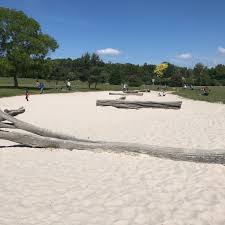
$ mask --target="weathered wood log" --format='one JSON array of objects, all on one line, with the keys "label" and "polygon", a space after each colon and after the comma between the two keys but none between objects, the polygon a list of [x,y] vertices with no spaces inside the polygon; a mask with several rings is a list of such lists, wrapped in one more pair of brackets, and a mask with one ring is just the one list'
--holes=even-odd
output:
[{"label": "weathered wood log", "polygon": [[111,100],[97,100],[96,103],[97,106],[110,106],[118,108],[131,109],[150,108],[154,108],[173,109],[180,109],[182,104],[182,102],[181,101],[169,102],[162,102],[144,101],[129,101]]},{"label": "weathered wood log", "polygon": [[32,147],[51,148],[59,148],[71,150],[87,150],[96,152],[97,151],[105,151],[119,153],[125,152],[146,154],[155,157],[164,158],[181,161],[188,161],[206,163],[221,164],[225,164],[225,150],[215,150],[211,151],[205,150],[199,150],[178,148],[174,148],[157,146],[153,146],[140,144],[120,142],[97,142],[93,143],[65,140],[50,138],[43,137],[36,135],[27,134],[15,132],[8,132],[0,131],[0,139],[4,139],[24,145]]},{"label": "weathered wood log", "polygon": [[[27,146],[33,147],[50,148],[61,148],[71,150],[76,150],[107,151],[119,153],[123,152],[138,153],[146,154],[151,156],[170,159],[175,160],[189,161],[207,163],[221,164],[225,164],[225,149],[220,149],[211,151],[198,149],[199,150],[192,149],[174,148],[148,145],[132,143],[118,142],[110,142],[94,141],[84,140],[72,137],[72,140],[68,139],[63,139],[62,137],[68,138],[71,136],[65,135],[59,135],[58,139],[56,134],[55,137],[43,136],[43,134],[38,134],[40,130],[46,131],[45,129],[39,128],[38,132],[33,128],[37,128],[34,126],[29,124],[32,128],[32,129],[25,127],[27,129],[23,129],[26,123],[16,119],[11,116],[6,114],[0,110],[0,114],[2,118],[14,123],[12,124],[8,124],[7,128],[11,128],[11,126],[27,131],[31,132],[33,134],[15,132],[11,132],[0,130],[0,139],[8,140],[17,143]],[[55,133],[49,131],[45,134],[54,136]],[[4,127],[7,124],[3,123]]]},{"label": "weathered wood log", "polygon": [[[4,112],[9,115],[12,116],[16,116],[25,112],[25,110],[22,106],[21,108],[15,110],[11,110],[5,109]],[[0,121],[4,121],[5,119],[0,116]]]},{"label": "weathered wood log", "polygon": [[12,124],[11,124],[0,122],[0,128],[4,128],[15,129],[15,126]]},{"label": "weathered wood log", "polygon": [[116,93],[112,92],[109,92],[109,95],[114,95],[127,96],[132,95],[139,96],[143,96],[143,93],[121,93],[117,92],[119,93],[115,92]]}]

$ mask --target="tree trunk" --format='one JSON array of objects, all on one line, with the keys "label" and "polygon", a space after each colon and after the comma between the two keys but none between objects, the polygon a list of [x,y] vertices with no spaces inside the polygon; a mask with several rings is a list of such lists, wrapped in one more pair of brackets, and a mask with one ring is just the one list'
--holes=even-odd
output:
[{"label": "tree trunk", "polygon": [[118,108],[131,109],[150,108],[154,108],[173,109],[180,109],[182,104],[182,102],[181,101],[169,102],[162,102],[144,101],[130,101],[112,100],[97,100],[96,103],[97,106],[110,106]]},{"label": "tree trunk", "polygon": [[[27,133],[11,132],[5,131],[0,129],[0,139],[8,140],[13,142],[32,147],[51,148],[61,148],[71,150],[88,150],[96,152],[103,151],[113,152],[118,153],[125,152],[146,154],[151,156],[170,159],[174,160],[199,162],[204,163],[225,164],[225,149],[220,149],[209,151],[210,150],[174,148],[169,147],[153,146],[149,145],[132,143],[120,142],[105,142],[101,141],[91,142],[88,140],[81,140],[73,137],[69,138],[71,136],[57,134],[56,136],[54,132],[48,132],[44,129],[36,127],[32,125],[16,119],[0,110],[0,116],[3,118],[13,123],[8,125],[4,122],[0,122],[0,126],[7,129],[16,128],[34,133],[32,134]],[[41,130],[44,133],[40,133]]]},{"label": "tree trunk", "polygon": [[100,142],[92,143],[75,141],[67,140],[56,139],[47,137],[43,137],[35,135],[21,133],[15,132],[6,132],[0,130],[0,139],[8,140],[17,143],[27,146],[33,147],[50,148],[59,148],[71,150],[87,150],[95,152],[104,151],[108,152],[121,153],[125,152],[145,154],[155,157],[164,158],[181,161],[188,161],[206,163],[221,164],[225,164],[225,150],[215,150],[211,151],[207,150],[201,150],[176,148],[165,147],[140,144],[121,142]]}]

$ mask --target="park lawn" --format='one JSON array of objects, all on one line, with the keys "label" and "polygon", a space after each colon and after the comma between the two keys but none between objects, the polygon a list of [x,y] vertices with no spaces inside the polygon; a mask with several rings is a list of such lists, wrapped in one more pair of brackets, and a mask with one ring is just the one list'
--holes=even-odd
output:
[{"label": "park lawn", "polygon": [[[15,89],[13,86],[13,78],[9,77],[2,77],[0,80],[0,97],[7,97],[19,95],[24,95],[27,88],[30,94],[40,94],[39,90],[35,87],[36,83],[36,79],[26,78],[18,78],[20,87]],[[191,99],[212,102],[220,102],[225,104],[225,86],[216,86],[214,87],[210,87],[210,92],[209,96],[202,96],[200,91],[200,87],[193,90],[181,88],[168,88],[169,91],[173,91],[173,95],[174,94],[187,98]],[[72,81],[72,90],[69,92],[84,91],[121,91],[121,85],[117,85],[103,84],[99,83],[96,90],[93,85],[89,90],[87,82],[76,81]],[[56,86],[56,81],[40,80],[45,83],[45,87],[44,93],[68,93],[69,91],[67,90],[63,81],[59,81]],[[150,85],[152,86],[133,87],[129,89],[143,89],[148,88],[152,90],[160,90],[164,87],[156,86]]]},{"label": "park lawn", "polygon": [[180,96],[191,99],[196,100],[212,102],[217,102],[225,104],[225,86],[212,86],[211,85],[209,94],[210,95],[206,96],[201,95],[200,87],[197,88],[193,90],[181,88],[175,88],[173,93]]},{"label": "park lawn", "polygon": [[[112,90],[117,91],[121,90],[121,86],[119,85],[101,84],[100,82],[95,90],[94,85],[91,86],[91,89],[88,88],[88,86],[87,82],[76,81],[72,81],[72,87],[71,91],[68,91],[63,81],[59,81],[57,85],[56,86],[56,81],[50,80],[43,80],[39,79],[40,82],[44,82],[45,86],[44,93],[64,93],[80,91],[95,91]],[[19,84],[19,88],[15,88],[13,85],[13,78],[9,77],[1,77],[0,80],[0,97],[7,97],[19,95],[23,95],[25,94],[25,90],[28,90],[30,94],[39,94],[40,92],[36,86],[36,79],[26,78],[19,78],[18,80]]]}]

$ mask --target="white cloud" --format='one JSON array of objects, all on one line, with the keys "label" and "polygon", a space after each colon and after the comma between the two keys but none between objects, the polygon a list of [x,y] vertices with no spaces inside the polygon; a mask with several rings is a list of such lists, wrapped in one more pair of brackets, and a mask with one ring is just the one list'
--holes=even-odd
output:
[{"label": "white cloud", "polygon": [[111,48],[107,48],[105,49],[101,49],[96,51],[97,54],[103,56],[117,56],[123,53],[119,50]]},{"label": "white cloud", "polygon": [[190,53],[184,53],[176,56],[178,57],[176,58],[185,60],[192,59],[192,54]]},{"label": "white cloud", "polygon": [[218,47],[218,52],[222,54],[225,54],[225,48],[221,47]]}]

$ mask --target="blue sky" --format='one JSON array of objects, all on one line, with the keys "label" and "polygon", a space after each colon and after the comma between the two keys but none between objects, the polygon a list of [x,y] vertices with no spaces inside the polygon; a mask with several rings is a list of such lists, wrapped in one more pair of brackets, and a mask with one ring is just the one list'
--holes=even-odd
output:
[{"label": "blue sky", "polygon": [[60,46],[58,50],[50,55],[52,58],[61,58],[66,57],[76,58],[87,52],[98,52],[105,61],[120,62],[127,62],[139,64],[148,63],[152,63],[156,64],[164,61],[168,61],[179,65],[192,66],[199,61],[209,66],[220,63],[225,64],[225,0],[157,0],[93,0],[74,1],[70,0],[59,1],[55,0],[0,0],[0,6],[22,10],[28,15],[34,18],[41,24],[43,32],[47,33],[54,37],[58,42]]}]

